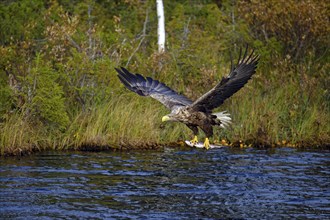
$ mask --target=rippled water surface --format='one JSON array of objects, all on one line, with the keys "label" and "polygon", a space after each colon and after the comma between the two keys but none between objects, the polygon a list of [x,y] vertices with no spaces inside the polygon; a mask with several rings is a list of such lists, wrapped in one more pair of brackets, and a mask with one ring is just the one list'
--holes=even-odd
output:
[{"label": "rippled water surface", "polygon": [[127,219],[131,218],[146,219],[203,219],[236,218],[245,219],[310,218],[330,219],[330,150],[302,151],[286,148],[268,150],[223,148],[206,151],[195,149],[178,149],[166,148],[160,151],[143,151],[88,153],[72,152],[47,152],[21,158],[1,158],[0,189],[0,219],[92,219]]}]

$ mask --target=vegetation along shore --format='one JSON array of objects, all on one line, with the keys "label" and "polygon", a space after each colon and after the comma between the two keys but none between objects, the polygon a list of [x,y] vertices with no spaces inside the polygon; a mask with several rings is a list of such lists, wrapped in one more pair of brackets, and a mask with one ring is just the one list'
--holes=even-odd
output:
[{"label": "vegetation along shore", "polygon": [[330,147],[330,55],[329,51],[330,37],[329,7],[326,0],[295,1],[291,0],[245,1],[217,1],[213,0],[193,1],[184,0],[174,1],[164,1],[166,40],[166,52],[159,53],[157,47],[157,24],[156,1],[65,1],[23,0],[19,1],[3,1],[0,5],[0,142],[1,155],[15,155],[48,149],[65,150],[138,149],[150,149],[165,146],[184,146],[183,141],[192,139],[191,131],[180,123],[162,124],[161,117],[169,113],[167,109],[154,100],[141,98],[125,89],[118,79],[114,68],[122,66],[165,83],[172,88],[194,100],[210,89],[230,72],[231,58],[237,60],[240,48],[248,44],[260,55],[257,72],[245,87],[230,98],[217,111],[229,111],[233,122],[228,130],[216,129],[212,142],[231,146],[246,147],[250,146],[261,147],[289,146],[296,147]]}]

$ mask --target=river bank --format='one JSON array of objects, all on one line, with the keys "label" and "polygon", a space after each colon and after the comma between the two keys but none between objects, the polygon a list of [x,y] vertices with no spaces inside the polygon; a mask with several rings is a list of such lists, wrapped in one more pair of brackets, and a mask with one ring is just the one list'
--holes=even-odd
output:
[{"label": "river bank", "polygon": [[[19,111],[7,115],[7,119],[1,122],[0,133],[0,143],[1,155],[19,155],[42,150],[88,150],[92,151],[109,150],[152,149],[165,146],[182,146],[184,141],[191,139],[192,133],[186,126],[180,123],[162,123],[160,118],[168,113],[167,109],[155,100],[142,97],[119,88],[101,104],[94,108],[84,111],[78,111],[70,117],[70,123],[64,128],[53,126],[45,121],[37,120],[26,115],[25,111]],[[254,80],[231,98],[220,108],[221,111],[226,110],[230,113],[233,120],[231,126],[227,129],[214,128],[213,143],[237,147],[280,147],[285,146],[301,148],[306,147],[329,147],[330,139],[330,130],[329,113],[327,109],[327,104],[317,90],[312,91],[301,89],[300,85],[292,83],[281,87],[265,90],[257,87],[258,80]],[[200,141],[205,140],[202,131],[199,136]]]}]

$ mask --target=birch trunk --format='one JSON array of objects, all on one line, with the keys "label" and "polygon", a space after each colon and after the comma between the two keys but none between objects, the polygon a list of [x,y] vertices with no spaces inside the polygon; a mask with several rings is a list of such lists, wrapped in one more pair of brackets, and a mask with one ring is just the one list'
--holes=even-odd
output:
[{"label": "birch trunk", "polygon": [[158,25],[158,52],[161,53],[165,51],[165,23],[164,12],[163,1],[161,0],[156,0],[157,6]]}]

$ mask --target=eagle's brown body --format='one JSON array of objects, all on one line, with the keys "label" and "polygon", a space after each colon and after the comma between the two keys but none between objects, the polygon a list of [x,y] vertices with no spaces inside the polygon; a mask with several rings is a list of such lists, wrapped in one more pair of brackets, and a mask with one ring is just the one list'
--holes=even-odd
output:
[{"label": "eagle's brown body", "polygon": [[199,111],[194,111],[191,107],[187,106],[186,107],[182,107],[180,108],[176,111],[170,114],[171,116],[172,121],[182,122],[183,123],[187,125],[194,133],[194,135],[198,135],[198,127],[199,127],[203,130],[207,137],[209,137],[213,136],[213,128],[212,126],[221,124],[220,120],[218,120],[216,116],[211,114],[209,114]]}]

